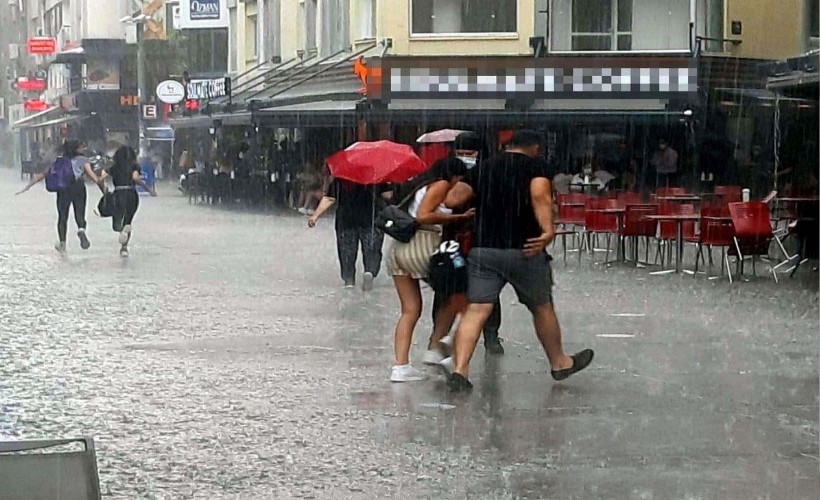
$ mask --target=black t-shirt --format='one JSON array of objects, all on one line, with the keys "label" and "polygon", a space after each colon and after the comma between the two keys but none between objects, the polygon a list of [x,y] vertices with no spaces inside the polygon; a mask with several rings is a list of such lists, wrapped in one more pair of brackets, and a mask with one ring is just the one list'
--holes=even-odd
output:
[{"label": "black t-shirt", "polygon": [[135,172],[140,173],[140,168],[136,163],[130,166],[118,165],[116,164],[111,167],[108,172],[112,179],[114,186],[118,187],[123,186],[134,186],[135,184],[132,178],[132,173]]},{"label": "black t-shirt", "polygon": [[531,158],[521,153],[501,153],[483,162],[468,172],[463,181],[473,188],[474,195],[473,202],[476,212],[473,234],[473,247],[479,247],[505,249],[522,249],[528,239],[540,236],[542,231],[536,219],[531,201],[530,186],[531,180],[536,177],[545,177],[551,180],[554,175],[553,169],[544,160]]},{"label": "black t-shirt", "polygon": [[391,190],[389,185],[363,185],[340,179],[334,179],[328,188],[327,196],[335,199],[337,204],[336,219],[336,227],[344,229],[360,227],[369,228],[373,226],[375,213],[381,208],[381,194]]}]

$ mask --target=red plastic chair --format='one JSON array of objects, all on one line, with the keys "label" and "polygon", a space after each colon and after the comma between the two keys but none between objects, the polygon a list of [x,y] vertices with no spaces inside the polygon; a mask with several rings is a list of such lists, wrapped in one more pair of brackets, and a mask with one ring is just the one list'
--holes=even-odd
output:
[{"label": "red plastic chair", "polygon": [[722,199],[724,203],[736,202],[741,201],[742,197],[742,186],[714,186],[714,194]]},{"label": "red plastic chair", "polygon": [[600,212],[600,210],[610,208],[618,208],[618,200],[611,198],[587,198],[585,208],[585,226],[587,237],[588,248],[590,252],[594,252],[597,241],[597,235],[602,233],[607,235],[606,261],[608,260],[610,249],[610,243],[612,234],[617,234],[618,230],[618,217],[613,214],[608,214]]},{"label": "red plastic chair", "polygon": [[644,236],[646,251],[645,261],[648,261],[649,255],[649,239],[655,236],[657,232],[657,221],[645,219],[647,215],[656,215],[658,211],[658,205],[652,204],[628,204],[625,208],[624,222],[622,227],[619,232],[622,239],[633,238],[634,258],[635,262],[638,262],[639,242],[639,238]]},{"label": "red plastic chair", "polygon": [[770,220],[768,206],[761,202],[737,202],[728,204],[735,233],[733,238],[734,248],[737,253],[738,263],[738,273],[742,275],[745,257],[751,257],[753,269],[753,274],[756,274],[755,263],[758,256],[768,255],[769,247],[773,237],[773,232]]},{"label": "red plastic chair", "polygon": [[729,216],[728,204],[717,202],[701,205],[700,231],[695,237],[687,240],[697,244],[697,252],[694,272],[697,274],[700,260],[703,259],[705,264],[704,248],[708,249],[709,271],[710,276],[714,265],[712,247],[721,247],[721,276],[725,266],[731,284],[732,276],[729,264],[727,249],[731,249],[734,241],[734,228],[731,220],[721,220],[721,218]]},{"label": "red plastic chair", "polygon": [[621,206],[626,206],[630,205],[641,204],[642,202],[641,194],[634,192],[621,192],[617,194],[617,199]]},{"label": "red plastic chair", "polygon": [[[586,195],[582,193],[576,193],[566,194],[558,193],[556,196],[556,202],[558,210],[558,216],[555,223],[559,228],[556,233],[556,236],[561,236],[563,253],[565,265],[567,256],[567,246],[566,239],[568,235],[574,238],[583,231],[585,222],[585,209]],[[580,264],[581,252],[580,247],[578,250]]]}]

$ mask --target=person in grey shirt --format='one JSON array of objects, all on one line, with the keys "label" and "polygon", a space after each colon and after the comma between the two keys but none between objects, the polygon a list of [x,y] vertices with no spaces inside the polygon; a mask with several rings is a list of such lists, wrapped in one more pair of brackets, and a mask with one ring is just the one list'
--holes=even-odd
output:
[{"label": "person in grey shirt", "polygon": [[675,150],[668,146],[666,139],[661,138],[658,144],[658,148],[653,155],[650,162],[656,171],[656,187],[668,187],[675,182],[678,169],[678,154]]},{"label": "person in grey shirt", "polygon": [[[63,143],[63,156],[71,159],[74,182],[64,190],[57,192],[58,230],[59,242],[54,246],[60,253],[64,253],[66,249],[66,243],[69,209],[73,207],[75,221],[78,228],[78,237],[80,241],[81,248],[85,250],[90,247],[90,242],[86,234],[87,223],[85,218],[87,198],[87,193],[84,179],[86,175],[99,186],[101,182],[99,178],[95,173],[89,161],[87,145],[83,142],[75,140],[70,140]],[[45,179],[48,169],[48,168],[33,177],[27,186],[17,194],[28,191],[31,187]]]}]

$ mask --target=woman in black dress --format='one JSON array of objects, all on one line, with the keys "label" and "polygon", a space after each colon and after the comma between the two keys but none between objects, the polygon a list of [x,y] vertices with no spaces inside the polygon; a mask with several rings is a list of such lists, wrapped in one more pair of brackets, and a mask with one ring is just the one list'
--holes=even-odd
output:
[{"label": "woman in black dress", "polygon": [[118,241],[121,245],[120,256],[128,257],[128,244],[130,240],[132,231],[132,222],[139,205],[139,197],[135,186],[140,185],[153,196],[157,196],[154,188],[147,185],[140,175],[140,169],[137,163],[137,156],[133,148],[126,146],[121,146],[114,154],[112,166],[102,173],[102,179],[111,177],[114,187],[113,197],[115,209],[112,219],[113,231],[120,233]]}]

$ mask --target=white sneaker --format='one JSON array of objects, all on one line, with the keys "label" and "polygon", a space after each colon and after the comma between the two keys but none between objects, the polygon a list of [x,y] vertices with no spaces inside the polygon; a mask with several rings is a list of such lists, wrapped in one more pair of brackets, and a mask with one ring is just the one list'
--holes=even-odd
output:
[{"label": "white sneaker", "polygon": [[373,288],[374,279],[374,275],[369,272],[365,272],[363,277],[362,290],[366,292],[371,291]]},{"label": "white sneaker", "polygon": [[298,207],[298,212],[303,215],[308,215],[308,210],[305,208],[304,207],[300,207],[299,209]]},{"label": "white sneaker", "polygon": [[64,242],[57,242],[55,245],[55,250],[56,250],[61,254],[65,254],[66,252],[66,243]]},{"label": "white sneaker", "polygon": [[453,373],[455,368],[454,363],[454,359],[452,356],[444,359],[439,363],[439,366],[446,371],[448,375]]},{"label": "white sneaker", "polygon": [[453,340],[454,340],[452,335],[447,335],[441,339],[440,343],[448,347],[448,348],[452,348],[453,344]]},{"label": "white sneaker", "polygon": [[315,214],[315,210],[311,209],[307,209],[306,214],[306,215],[311,216]]},{"label": "white sneaker", "polygon": [[422,362],[426,365],[437,365],[441,363],[446,357],[439,351],[434,349],[432,350],[427,349],[424,353],[422,357]]},{"label": "white sneaker", "polygon": [[125,225],[119,235],[118,241],[121,245],[125,245],[129,242],[132,229],[131,225]]},{"label": "white sneaker", "polygon": [[390,380],[393,382],[406,382],[421,381],[426,379],[426,375],[412,367],[409,363],[405,365],[399,365],[393,366]]}]

